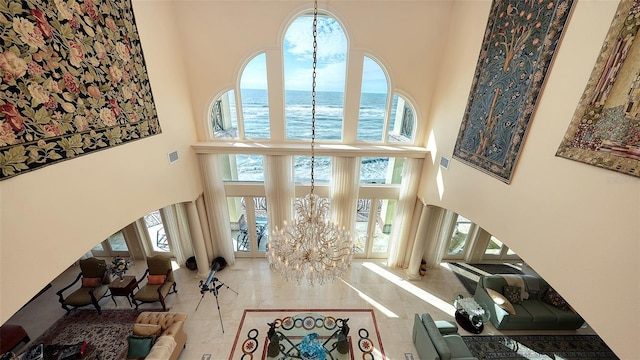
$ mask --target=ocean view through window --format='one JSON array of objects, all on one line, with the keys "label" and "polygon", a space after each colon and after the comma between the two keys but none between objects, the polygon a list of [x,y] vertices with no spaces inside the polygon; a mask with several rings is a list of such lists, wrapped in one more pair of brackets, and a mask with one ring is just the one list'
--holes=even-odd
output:
[{"label": "ocean view through window", "polygon": [[[245,125],[245,137],[249,139],[262,139],[269,128],[269,118],[268,113],[269,107],[266,89],[242,89],[242,112]],[[333,92],[324,92],[325,96],[318,98],[323,100],[316,104],[317,114],[316,139],[327,141],[341,141],[343,93]],[[287,138],[305,140],[309,139],[311,134],[310,118],[311,108],[311,91],[287,91],[285,108],[287,119]],[[386,112],[386,94],[366,93],[362,97],[357,138],[361,141],[380,143],[380,128],[383,124]],[[257,160],[255,156],[236,156],[238,173],[243,173],[241,181],[263,181],[262,162]],[[370,159],[362,170],[362,178],[367,180],[363,183],[384,183],[387,175],[388,157],[381,157],[376,159]],[[331,164],[329,159],[317,158],[316,169],[320,180],[328,180],[330,176]],[[310,169],[310,163],[303,157],[295,157],[294,167],[296,174],[308,174]],[[398,96],[394,96],[390,118],[395,118]],[[229,99],[230,113],[237,114],[237,108],[234,99]],[[305,181],[299,176],[298,181]]]}]

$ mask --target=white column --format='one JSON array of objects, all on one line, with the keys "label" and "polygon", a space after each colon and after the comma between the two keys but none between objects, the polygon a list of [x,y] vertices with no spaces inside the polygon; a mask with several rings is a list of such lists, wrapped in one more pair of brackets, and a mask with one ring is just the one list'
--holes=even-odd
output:
[{"label": "white column", "polygon": [[430,208],[423,204],[417,229],[413,249],[412,247],[411,255],[408,267],[406,270],[407,275],[410,280],[420,278],[419,270],[424,254],[425,246],[428,239],[429,221],[431,211]]},{"label": "white column", "polygon": [[188,221],[191,233],[191,240],[195,255],[199,278],[208,276],[210,269],[205,243],[202,230],[202,226],[199,219],[198,212],[195,202],[188,202],[186,206]]},{"label": "white column", "polygon": [[209,223],[205,204],[203,196],[199,196],[195,203],[197,211],[197,216],[199,220],[200,228],[201,234],[202,232],[205,248],[205,253],[209,262],[213,260],[213,247],[211,237],[209,230]]}]

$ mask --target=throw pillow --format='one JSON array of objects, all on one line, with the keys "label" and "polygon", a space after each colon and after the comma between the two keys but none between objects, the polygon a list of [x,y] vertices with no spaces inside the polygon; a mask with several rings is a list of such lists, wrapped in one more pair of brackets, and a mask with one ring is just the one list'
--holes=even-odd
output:
[{"label": "throw pillow", "polygon": [[159,336],[161,333],[162,329],[160,325],[156,324],[146,324],[136,323],[133,327],[133,334],[139,336]]},{"label": "throw pillow", "polygon": [[154,338],[150,336],[143,337],[134,335],[128,337],[128,343],[129,345],[127,358],[142,358],[146,357],[149,353],[153,345]]},{"label": "throw pillow", "polygon": [[521,304],[522,302],[522,290],[520,286],[512,286],[506,285],[508,286],[504,286],[503,291],[504,296],[508,300],[513,304]]},{"label": "throw pillow", "polygon": [[550,287],[548,289],[543,297],[542,301],[553,306],[562,310],[567,310],[568,308],[568,304],[555,289],[554,289]]},{"label": "throw pillow", "polygon": [[164,283],[166,279],[166,275],[148,275],[148,284],[151,285],[160,285]]},{"label": "throw pillow", "polygon": [[489,295],[494,302],[496,304],[507,312],[512,315],[516,313],[515,309],[509,300],[506,299],[503,295],[496,291],[492,289],[487,288],[486,290]]},{"label": "throw pillow", "polygon": [[82,280],[82,287],[94,287],[98,285],[101,281],[102,279],[99,277],[83,277]]}]

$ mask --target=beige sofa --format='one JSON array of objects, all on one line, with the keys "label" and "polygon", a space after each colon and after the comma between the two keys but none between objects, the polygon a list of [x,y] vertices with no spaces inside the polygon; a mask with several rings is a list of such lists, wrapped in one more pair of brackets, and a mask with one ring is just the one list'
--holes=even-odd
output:
[{"label": "beige sofa", "polygon": [[160,333],[147,356],[140,358],[129,358],[132,359],[161,360],[177,360],[182,350],[186,344],[187,336],[184,330],[184,323],[187,319],[187,315],[183,313],[161,312],[142,312],[137,319],[133,331],[134,335],[142,336]]}]

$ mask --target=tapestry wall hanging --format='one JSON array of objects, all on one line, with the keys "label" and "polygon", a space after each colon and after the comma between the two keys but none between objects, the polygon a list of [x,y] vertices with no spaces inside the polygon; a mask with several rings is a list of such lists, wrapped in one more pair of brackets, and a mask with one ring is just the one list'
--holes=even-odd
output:
[{"label": "tapestry wall hanging", "polygon": [[571,10],[573,0],[558,1],[550,0],[524,1],[520,0],[493,0],[489,17],[466,108],[454,149],[453,157],[508,184],[511,180],[515,165],[540,93]]},{"label": "tapestry wall hanging", "polygon": [[623,0],[619,5],[589,80],[567,131],[557,151],[557,156],[640,177],[640,41],[634,41],[640,28],[640,0],[633,1]]},{"label": "tapestry wall hanging", "polygon": [[2,48],[0,58],[0,181],[8,178],[55,163],[160,133],[160,128],[130,0],[26,0],[20,1],[0,0],[0,23]]}]

